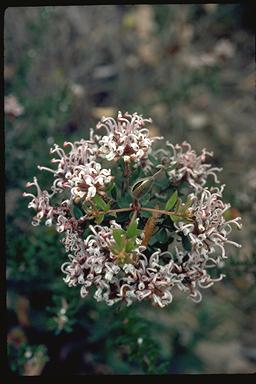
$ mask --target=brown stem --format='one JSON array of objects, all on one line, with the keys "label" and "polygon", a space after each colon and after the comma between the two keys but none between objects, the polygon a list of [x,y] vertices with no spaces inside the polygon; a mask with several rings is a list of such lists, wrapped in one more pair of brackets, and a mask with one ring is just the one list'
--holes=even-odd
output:
[{"label": "brown stem", "polygon": [[114,213],[125,212],[134,211],[134,208],[130,207],[131,208],[123,208],[117,209],[113,209],[106,211],[97,211],[97,214],[105,214]]},{"label": "brown stem", "polygon": [[[131,208],[121,208],[119,209],[113,209],[106,212],[105,213],[112,213],[119,212],[132,211],[135,209]],[[100,213],[104,213],[105,212],[101,211]]]},{"label": "brown stem", "polygon": [[[144,211],[169,215],[172,214],[183,217],[183,215],[179,214],[174,211],[161,210],[157,209],[144,207],[139,207],[141,208],[137,209],[134,207],[130,207],[132,208],[128,208],[114,209],[110,210],[103,212],[105,211],[98,211],[98,214],[105,214],[122,212],[139,210]],[[190,218],[186,218],[186,219],[191,220]]]},{"label": "brown stem", "polygon": [[174,211],[161,210],[152,208],[141,207],[140,209],[143,211],[146,211],[155,213],[166,214],[166,215],[175,214],[176,216],[180,216],[182,217],[184,216],[177,213]]},{"label": "brown stem", "polygon": [[[184,217],[184,215],[176,213],[175,211],[160,210],[158,209],[143,207],[128,207],[126,208],[113,209],[106,211],[99,211],[98,210],[97,215],[104,214],[116,213],[123,212],[128,212],[132,211],[137,212],[141,210],[141,211],[145,211],[149,212],[162,214],[169,215],[173,214],[176,216]],[[79,219],[79,224],[83,223],[86,219],[90,219],[94,217],[95,216],[91,216],[85,215]],[[186,217],[186,220],[193,221],[191,218]]]},{"label": "brown stem", "polygon": [[[122,208],[118,209],[113,209],[106,211],[97,211],[97,215],[104,214],[114,213],[123,212],[127,212],[132,211],[135,209],[133,208]],[[96,216],[94,215],[85,215],[78,220],[78,224],[82,224],[85,220],[94,218]]]}]

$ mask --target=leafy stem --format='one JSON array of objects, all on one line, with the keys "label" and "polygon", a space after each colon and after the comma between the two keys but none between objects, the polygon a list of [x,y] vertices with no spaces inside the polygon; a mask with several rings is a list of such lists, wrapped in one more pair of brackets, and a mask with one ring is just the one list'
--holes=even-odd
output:
[{"label": "leafy stem", "polygon": [[[153,208],[145,207],[140,207],[135,209],[134,207],[125,207],[127,208],[111,209],[107,211],[97,211],[98,216],[99,215],[104,214],[104,215],[109,214],[116,214],[121,212],[140,211],[145,211],[149,212],[162,214],[169,215],[173,214],[176,216],[184,217],[184,214],[179,214],[175,211],[162,210]],[[88,217],[87,215],[86,215],[79,220],[84,221],[84,219],[92,218],[93,216]],[[186,217],[187,220],[192,221],[194,221],[190,218]]]}]

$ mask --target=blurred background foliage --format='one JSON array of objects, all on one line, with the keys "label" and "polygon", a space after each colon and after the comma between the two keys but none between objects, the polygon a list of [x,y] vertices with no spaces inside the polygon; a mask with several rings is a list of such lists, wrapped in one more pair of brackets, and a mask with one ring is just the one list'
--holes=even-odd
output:
[{"label": "blurred background foliage", "polygon": [[[8,8],[5,13],[4,41],[5,116],[6,238],[7,268],[8,351],[10,371],[20,375],[85,374],[232,373],[254,372],[256,366],[255,255],[256,180],[254,102],[253,95],[254,61],[253,20],[254,6],[244,4],[185,4],[179,5],[129,5]],[[38,173],[36,165],[49,165],[49,149],[54,144],[88,137],[89,131],[103,115],[114,115],[118,110],[136,112],[153,118],[152,135],[161,134],[174,143],[188,140],[197,151],[204,147],[215,152],[214,163],[224,168],[221,179],[226,185],[225,199],[232,204],[231,216],[242,215],[244,227],[242,231],[234,234],[234,238],[244,246],[236,252],[230,247],[230,257],[223,269],[227,276],[222,282],[203,292],[203,301],[196,305],[180,295],[167,309],[157,309],[144,304],[134,305],[130,308],[112,307],[97,303],[92,298],[80,299],[77,288],[69,289],[63,281],[60,266],[67,258],[57,235],[51,228],[31,226],[32,211],[27,209],[27,200],[22,198],[25,183]],[[40,173],[38,180],[48,186],[47,173]]]}]

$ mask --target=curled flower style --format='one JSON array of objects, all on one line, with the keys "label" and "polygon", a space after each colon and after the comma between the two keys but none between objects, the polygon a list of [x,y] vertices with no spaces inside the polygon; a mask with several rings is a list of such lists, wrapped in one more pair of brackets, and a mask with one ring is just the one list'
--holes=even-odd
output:
[{"label": "curled flower style", "polygon": [[62,266],[62,270],[66,275],[64,281],[70,286],[75,286],[78,284],[82,286],[80,291],[83,298],[88,294],[88,288],[93,284],[98,288],[94,297],[98,300],[103,294],[108,304],[112,303],[110,296],[108,294],[114,289],[116,281],[115,275],[119,272],[120,267],[113,262],[114,255],[110,252],[109,247],[113,241],[112,232],[111,228],[120,228],[120,226],[112,220],[110,228],[97,225],[94,228],[90,227],[93,233],[84,240],[79,239],[75,236],[68,234],[65,240],[64,240],[67,250],[72,251],[75,255],[69,255],[70,262],[65,262]]},{"label": "curled flower style", "polygon": [[[219,248],[221,251],[221,259],[227,258],[224,248],[225,244],[231,244],[237,247],[241,247],[241,245],[228,239],[227,237],[232,230],[231,224],[233,224],[241,230],[240,217],[230,220],[225,220],[224,213],[230,208],[230,204],[223,203],[220,193],[212,193],[207,189],[205,188],[200,195],[193,195],[193,204],[190,208],[191,214],[193,218],[193,222],[187,223],[180,221],[174,224],[179,231],[182,231],[184,235],[188,236],[191,242],[193,251],[197,254],[202,255],[206,258],[212,253],[216,253]],[[217,261],[218,262],[220,258],[218,256]]]},{"label": "curled flower style", "polygon": [[191,149],[191,145],[187,142],[183,142],[180,146],[179,144],[174,145],[167,141],[167,146],[171,147],[173,151],[173,154],[169,162],[169,166],[167,172],[169,176],[172,183],[176,184],[182,180],[187,181],[195,190],[195,192],[201,191],[206,183],[208,175],[212,175],[213,176],[215,183],[219,183],[216,173],[222,170],[222,168],[213,167],[209,164],[205,164],[206,158],[208,156],[213,156],[213,153],[207,151],[203,149],[201,154],[197,155],[195,151]]},{"label": "curled flower style", "polygon": [[105,184],[108,184],[113,178],[111,175],[111,169],[101,169],[101,164],[94,161],[92,161],[87,165],[74,167],[74,173],[72,179],[70,176],[70,185],[74,187],[71,188],[71,194],[74,199],[78,198],[83,199],[84,197],[87,202],[89,200],[97,194],[97,192],[101,191],[105,189]]},{"label": "curled flower style", "polygon": [[32,201],[28,204],[28,208],[32,208],[37,211],[37,213],[33,218],[32,225],[37,226],[39,225],[43,217],[46,217],[48,220],[48,224],[50,224],[52,220],[53,216],[53,207],[49,204],[50,199],[50,195],[49,194],[46,190],[42,191],[39,185],[36,177],[34,177],[32,182],[28,182],[25,187],[29,188],[35,185],[37,192],[37,196],[31,193],[28,193],[24,192],[23,195],[25,197],[32,197]]},{"label": "curled flower style", "polygon": [[102,169],[101,164],[95,161],[98,151],[97,146],[95,143],[97,136],[93,138],[93,130],[91,133],[91,140],[82,140],[74,143],[68,142],[64,142],[64,147],[71,147],[70,153],[66,154],[63,149],[56,144],[54,146],[50,151],[52,153],[56,153],[59,157],[59,159],[52,159],[52,163],[58,163],[58,169],[54,170],[46,167],[38,166],[39,169],[49,171],[53,173],[55,179],[52,188],[53,192],[60,192],[65,189],[71,189],[71,194],[73,199],[84,199],[87,201],[96,195],[97,192],[104,190],[106,184],[108,184],[113,179],[110,169]]},{"label": "curled flower style", "polygon": [[[156,306],[163,308],[171,303],[177,290],[187,294],[195,303],[202,299],[201,289],[207,288],[223,278],[223,273],[216,278],[211,276],[211,270],[220,266],[227,257],[225,248],[226,244],[241,246],[228,238],[234,226],[241,228],[240,217],[231,220],[227,219],[230,206],[221,200],[225,184],[206,188],[205,184],[210,174],[216,183],[220,183],[215,172],[222,170],[205,163],[206,157],[213,155],[204,149],[199,156],[186,141],[181,145],[166,144],[173,149],[172,157],[165,149],[153,150],[152,143],[160,137],[150,138],[145,124],[152,121],[135,113],[131,114],[119,112],[116,120],[110,117],[104,118],[98,123],[96,128],[106,128],[107,135],[96,135],[91,128],[89,140],[70,142],[64,142],[63,148],[55,143],[49,152],[57,157],[50,160],[57,165],[56,169],[41,166],[37,168],[50,172],[53,178],[50,192],[40,187],[36,177],[25,186],[36,189],[36,194],[24,192],[24,196],[32,198],[28,206],[36,211],[32,224],[39,225],[43,218],[46,225],[53,226],[62,237],[61,241],[68,255],[68,261],[63,263],[61,269],[65,275],[64,281],[69,287],[80,286],[81,297],[86,297],[93,288],[95,301],[104,301],[109,306],[121,301],[127,305],[145,300]],[[184,196],[183,181],[190,185],[188,195]]]},{"label": "curled flower style", "polygon": [[131,114],[125,113],[124,115],[119,111],[116,121],[113,117],[103,117],[96,127],[98,129],[105,128],[108,134],[104,136],[98,141],[100,146],[99,151],[106,159],[110,161],[122,157],[127,162],[132,161],[144,167],[148,167],[148,155],[151,151],[152,143],[157,139],[162,139],[162,137],[156,137],[150,138],[148,129],[144,127],[146,123],[151,123],[152,119],[143,119],[142,116],[135,113]]},{"label": "curled flower style", "polygon": [[[171,303],[173,299],[173,295],[172,291],[176,288],[189,294],[193,301],[198,302],[201,300],[201,294],[198,288],[207,288],[224,277],[224,275],[214,279],[207,273],[206,261],[202,258],[197,258],[196,262],[191,253],[187,255],[183,252],[176,250],[176,262],[174,256],[169,252],[162,252],[158,250],[152,254],[149,258],[143,253],[147,247],[139,246],[134,250],[138,257],[137,261],[133,263],[127,263],[121,266],[117,264],[117,257],[109,250],[113,242],[112,229],[98,225],[91,229],[93,234],[89,235],[84,242],[75,236],[68,234],[65,240],[66,250],[73,251],[74,255],[69,254],[70,262],[65,262],[62,266],[62,270],[67,276],[63,279],[70,287],[73,286],[81,285],[80,293],[83,298],[89,294],[89,287],[95,286],[96,290],[94,296],[97,301],[105,301],[108,305],[112,305],[117,302],[122,301],[129,305],[136,301],[148,300],[154,305],[162,308]],[[120,228],[120,226],[113,220],[110,228]],[[168,262],[163,261],[168,256]]]}]

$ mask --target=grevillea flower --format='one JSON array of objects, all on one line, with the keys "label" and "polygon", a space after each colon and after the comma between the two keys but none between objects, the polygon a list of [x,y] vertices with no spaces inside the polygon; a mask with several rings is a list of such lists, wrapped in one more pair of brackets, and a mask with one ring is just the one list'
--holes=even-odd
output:
[{"label": "grevillea flower", "polygon": [[74,167],[74,172],[72,176],[69,176],[69,184],[71,187],[71,194],[74,199],[78,198],[83,199],[83,197],[87,201],[96,195],[98,191],[104,190],[106,184],[108,184],[113,178],[111,175],[111,169],[101,169],[101,164],[94,161],[92,161],[86,165]]},{"label": "grevillea flower", "polygon": [[101,137],[99,141],[100,146],[99,151],[103,157],[110,161],[116,159],[123,158],[127,163],[132,161],[145,167],[148,165],[148,155],[151,151],[151,147],[154,141],[158,139],[162,139],[162,137],[156,137],[150,138],[149,131],[145,126],[146,123],[151,123],[152,119],[143,119],[141,115],[134,113],[131,115],[126,112],[124,115],[119,111],[116,121],[113,117],[103,117],[97,125],[97,129],[103,128],[107,131],[107,135]]},{"label": "grevillea flower", "polygon": [[220,172],[223,168],[213,167],[209,164],[205,163],[207,156],[213,157],[213,153],[207,151],[203,149],[201,154],[197,155],[195,151],[191,149],[191,145],[187,142],[183,142],[180,146],[179,144],[174,145],[167,141],[167,146],[172,148],[173,153],[172,156],[165,150],[158,150],[162,155],[162,161],[168,163],[167,172],[170,179],[171,183],[175,185],[182,181],[186,181],[196,192],[201,191],[206,183],[208,176],[212,176],[215,183],[219,183],[216,172]]},{"label": "grevillea flower", "polygon": [[64,142],[64,147],[71,147],[70,153],[66,154],[62,148],[55,144],[49,153],[56,153],[59,157],[59,159],[52,159],[51,163],[58,163],[58,168],[55,170],[46,167],[38,166],[39,170],[45,170],[53,173],[55,179],[52,186],[52,190],[57,193],[70,188],[72,199],[83,199],[87,201],[96,195],[97,192],[104,190],[106,184],[108,184],[113,178],[111,175],[111,170],[102,168],[101,164],[95,161],[98,150],[93,139],[87,141],[83,140],[74,143],[68,142]]},{"label": "grevillea flower", "polygon": [[218,263],[220,258],[227,258],[224,246],[227,244],[231,244],[237,247],[242,247],[235,242],[228,239],[227,237],[232,230],[232,224],[240,229],[242,225],[238,222],[242,219],[238,217],[231,220],[225,220],[224,213],[230,208],[230,204],[224,204],[219,193],[212,193],[207,189],[205,188],[200,195],[196,195],[192,196],[193,202],[192,206],[190,207],[191,215],[193,219],[192,223],[185,223],[181,221],[175,223],[176,228],[178,228],[178,231],[182,231],[184,235],[188,236],[191,242],[193,251],[198,255],[202,255],[207,259],[213,252],[218,254],[218,250],[221,250],[221,255],[216,258]]},{"label": "grevillea flower", "polygon": [[[186,141],[180,145],[167,142],[167,146],[172,148],[171,155],[166,149],[152,150],[152,143],[160,137],[150,138],[148,129],[144,127],[152,119],[144,119],[136,113],[131,114],[119,112],[117,118],[105,117],[97,124],[97,129],[106,128],[107,135],[96,135],[91,128],[90,139],[64,143],[63,148],[55,144],[49,153],[58,155],[50,161],[58,165],[56,169],[41,166],[37,168],[50,172],[53,178],[50,192],[40,188],[36,177],[25,186],[36,188],[36,194],[24,192],[24,196],[33,198],[27,206],[37,211],[31,224],[38,225],[44,217],[46,225],[53,225],[62,237],[61,241],[68,255],[68,261],[63,263],[61,269],[65,275],[64,280],[69,287],[80,286],[81,297],[85,297],[93,290],[95,299],[112,305],[120,301],[130,306],[133,302],[146,300],[156,306],[163,307],[171,303],[177,290],[186,293],[194,302],[201,301],[201,289],[207,288],[224,277],[223,273],[213,279],[210,269],[219,267],[227,257],[225,248],[228,243],[240,248],[240,245],[229,238],[233,226],[241,228],[239,217],[228,221],[225,217],[230,205],[222,202],[222,196],[225,185],[206,188],[205,184],[211,174],[215,183],[219,183],[216,173],[222,170],[205,163],[206,157],[213,155],[204,149],[199,156]],[[182,182],[188,183],[192,192],[186,197],[182,191]],[[151,172],[150,176],[135,179],[133,172],[137,174]],[[148,206],[141,202],[146,194],[151,194]],[[122,180],[116,180],[117,168],[123,173]],[[146,218],[141,214],[151,212],[152,217]],[[164,186],[161,190],[161,181],[165,177]],[[126,174],[122,160],[129,170]],[[168,199],[169,187],[173,194]],[[130,184],[129,176],[134,179]],[[188,242],[186,247],[182,241]]]},{"label": "grevillea flower", "polygon": [[188,254],[184,252],[180,251],[176,248],[176,257],[170,252],[162,252],[158,250],[152,254],[149,258],[142,252],[147,248],[138,244],[142,241],[138,239],[137,247],[133,251],[138,257],[136,262],[119,265],[116,262],[116,257],[111,251],[111,246],[114,242],[112,234],[112,228],[121,228],[115,221],[111,221],[111,228],[105,227],[98,225],[91,229],[93,233],[87,237],[86,241],[82,241],[68,234],[64,242],[69,244],[66,250],[73,251],[73,255],[69,254],[70,262],[65,262],[62,266],[62,270],[66,275],[64,281],[70,286],[81,285],[81,297],[88,296],[90,286],[97,287],[94,296],[97,301],[105,301],[109,306],[121,300],[129,305],[136,301],[149,300],[156,306],[163,307],[171,303],[173,298],[173,292],[178,289],[189,294],[193,301],[197,302],[201,300],[201,294],[198,288],[206,288],[212,285],[213,283],[222,279],[224,275],[214,279],[207,273],[207,269],[206,260],[198,255],[194,256],[193,252]]},{"label": "grevillea flower", "polygon": [[32,225],[36,226],[40,224],[42,218],[45,217],[49,220],[51,221],[52,220],[53,212],[53,207],[49,204],[50,199],[50,195],[49,194],[46,190],[42,191],[39,185],[36,177],[34,177],[32,182],[28,182],[25,187],[29,188],[35,185],[37,192],[37,196],[31,193],[28,193],[24,192],[23,195],[25,197],[32,197],[32,201],[28,204],[28,208],[32,208],[37,211],[37,215],[33,217]]}]

